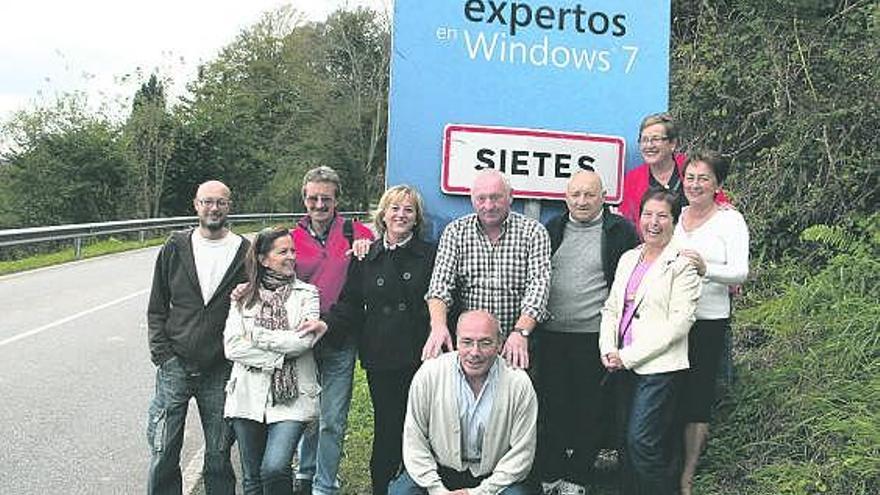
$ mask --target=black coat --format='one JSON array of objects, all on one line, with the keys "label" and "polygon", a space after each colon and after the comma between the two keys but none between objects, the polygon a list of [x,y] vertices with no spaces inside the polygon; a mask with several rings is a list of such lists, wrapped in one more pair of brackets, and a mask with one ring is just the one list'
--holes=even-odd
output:
[{"label": "black coat", "polygon": [[328,339],[334,340],[347,333],[356,336],[362,366],[366,369],[398,369],[418,366],[421,360],[421,352],[430,330],[430,320],[426,303],[424,299],[432,273],[435,255],[435,246],[413,237],[406,245],[393,250],[386,250],[381,239],[374,241],[364,260],[350,263],[346,281],[338,301],[324,317],[329,327]]},{"label": "black coat", "polygon": [[[603,211],[603,222],[602,227],[603,233],[601,241],[602,251],[601,256],[604,278],[609,289],[613,282],[618,262],[623,253],[639,245],[639,239],[634,228],[627,220],[620,216],[612,213],[606,207]],[[549,221],[546,225],[551,241],[551,256],[562,243],[566,224],[569,220],[569,212],[566,210]]]}]

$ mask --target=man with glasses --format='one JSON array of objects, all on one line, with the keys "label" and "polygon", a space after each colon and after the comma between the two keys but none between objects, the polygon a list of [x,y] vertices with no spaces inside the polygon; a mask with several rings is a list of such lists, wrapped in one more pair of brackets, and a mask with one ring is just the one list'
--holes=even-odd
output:
[{"label": "man with glasses", "polygon": [[205,439],[203,476],[206,494],[235,494],[235,479],[230,459],[231,432],[223,418],[224,392],[232,365],[224,358],[223,333],[230,305],[230,293],[236,285],[244,280],[243,261],[249,242],[228,229],[227,222],[231,202],[229,188],[221,182],[212,180],[199,185],[193,205],[200,221],[197,228],[173,233],[162,248],[156,261],[148,310],[148,331],[151,360],[157,367],[155,394],[149,408],[147,435],[152,455],[149,471],[147,493],[152,494],[182,494],[180,455],[189,400],[195,396]]},{"label": "man with glasses", "polygon": [[528,375],[522,370],[510,366],[497,356],[501,345],[501,334],[498,320],[485,310],[472,310],[462,314],[458,320],[456,340],[457,350],[425,362],[417,372],[410,388],[404,431],[403,456],[406,469],[389,485],[389,495],[408,495],[434,493],[519,495],[529,493],[525,481],[534,459],[536,440],[537,400]]},{"label": "man with glasses", "polygon": [[[346,219],[337,211],[338,197],[341,191],[341,182],[338,174],[331,167],[321,166],[307,171],[303,180],[302,197],[307,213],[291,232],[297,254],[296,277],[319,288],[321,315],[326,314],[337,300],[345,281],[351,257],[352,245],[358,239],[372,240],[372,232],[363,224]],[[352,383],[356,353],[356,344],[351,336],[331,333],[316,346],[315,355],[318,363],[321,393],[319,427],[308,431],[301,441],[296,494],[334,495],[340,489],[337,477],[352,393]]]}]

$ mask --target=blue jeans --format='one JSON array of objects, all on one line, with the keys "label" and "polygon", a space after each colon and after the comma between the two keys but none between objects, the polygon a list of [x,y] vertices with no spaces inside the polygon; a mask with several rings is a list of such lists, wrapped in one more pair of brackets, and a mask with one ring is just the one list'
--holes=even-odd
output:
[{"label": "blue jeans", "polygon": [[622,495],[672,495],[678,493],[677,462],[679,458],[680,423],[678,415],[678,396],[683,372],[676,372],[642,375],[631,372],[625,372],[621,386],[623,412],[626,418],[624,438],[622,482]]},{"label": "blue jeans", "polygon": [[337,478],[352,392],[352,386],[356,349],[352,343],[346,343],[341,349],[325,344],[315,350],[321,388],[319,421],[317,429],[309,428],[300,443],[298,479],[313,479],[312,489],[315,495],[335,495],[339,489]]},{"label": "blue jeans", "polygon": [[182,478],[180,466],[180,456],[189,401],[192,396],[196,398],[205,440],[204,466],[203,475],[207,495],[234,495],[235,478],[230,459],[230,449],[233,439],[231,432],[223,417],[225,386],[231,370],[231,363],[225,361],[207,370],[195,371],[186,369],[182,360],[175,355],[157,368],[155,394],[149,408],[147,431],[147,438],[152,454],[149,470],[147,491],[148,495],[180,495],[182,491]]},{"label": "blue jeans", "polygon": [[293,494],[292,471],[291,464],[295,448],[305,428],[305,424],[297,421],[284,421],[268,424],[234,417],[231,421],[239,447],[243,476],[242,484],[244,495],[289,495]]},{"label": "blue jeans", "polygon": [[[388,495],[425,495],[428,493],[426,489],[416,484],[405,470],[398,477],[391,481],[388,488]],[[529,495],[532,493],[524,482],[520,482],[507,487],[498,494],[500,495]],[[456,487],[446,486],[445,481],[444,484],[448,490],[456,490],[463,487]]]}]

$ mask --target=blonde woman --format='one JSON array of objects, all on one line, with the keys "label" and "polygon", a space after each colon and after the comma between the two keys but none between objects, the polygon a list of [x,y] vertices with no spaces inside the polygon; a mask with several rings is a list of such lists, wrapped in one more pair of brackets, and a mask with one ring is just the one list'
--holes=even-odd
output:
[{"label": "blonde woman", "polygon": [[424,298],[434,265],[435,247],[421,239],[420,232],[424,224],[424,206],[420,195],[415,188],[403,184],[389,188],[382,196],[374,216],[374,224],[379,237],[370,247],[364,259],[352,262],[339,300],[325,317],[328,324],[330,337],[339,331],[356,335],[360,362],[366,373],[374,410],[374,434],[370,465],[373,494],[386,494],[389,481],[396,473],[402,461],[402,436],[409,385],[421,362],[421,352],[429,333],[429,314]]}]

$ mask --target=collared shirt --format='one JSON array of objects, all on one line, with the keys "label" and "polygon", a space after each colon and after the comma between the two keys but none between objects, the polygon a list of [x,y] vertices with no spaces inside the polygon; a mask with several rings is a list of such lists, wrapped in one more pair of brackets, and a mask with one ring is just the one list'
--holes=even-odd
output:
[{"label": "collared shirt", "polygon": [[488,426],[498,380],[498,357],[490,368],[479,394],[475,396],[459,363],[456,367],[458,379],[458,398],[462,461],[465,467],[475,474],[479,473],[479,468],[482,457],[482,448],[483,438]]},{"label": "collared shirt", "polygon": [[336,216],[334,216],[329,223],[323,233],[319,233],[315,230],[309,217],[304,217],[306,230],[309,234],[312,237],[319,242],[321,246],[325,246],[330,234],[331,230],[336,219]]},{"label": "collared shirt", "polygon": [[445,229],[439,243],[435,265],[426,299],[439,298],[451,309],[457,301],[461,310],[483,309],[492,313],[499,321],[505,336],[512,330],[519,316],[524,313],[539,322],[546,320],[551,269],[549,234],[539,222],[512,211],[501,226],[502,234],[494,245],[484,231],[475,213],[452,221]]},{"label": "collared shirt", "polygon": [[408,236],[403,240],[396,243],[390,243],[387,234],[383,237],[383,245],[386,250],[393,250],[399,247],[402,247],[407,245],[409,241],[413,238],[413,234],[411,231]]}]

